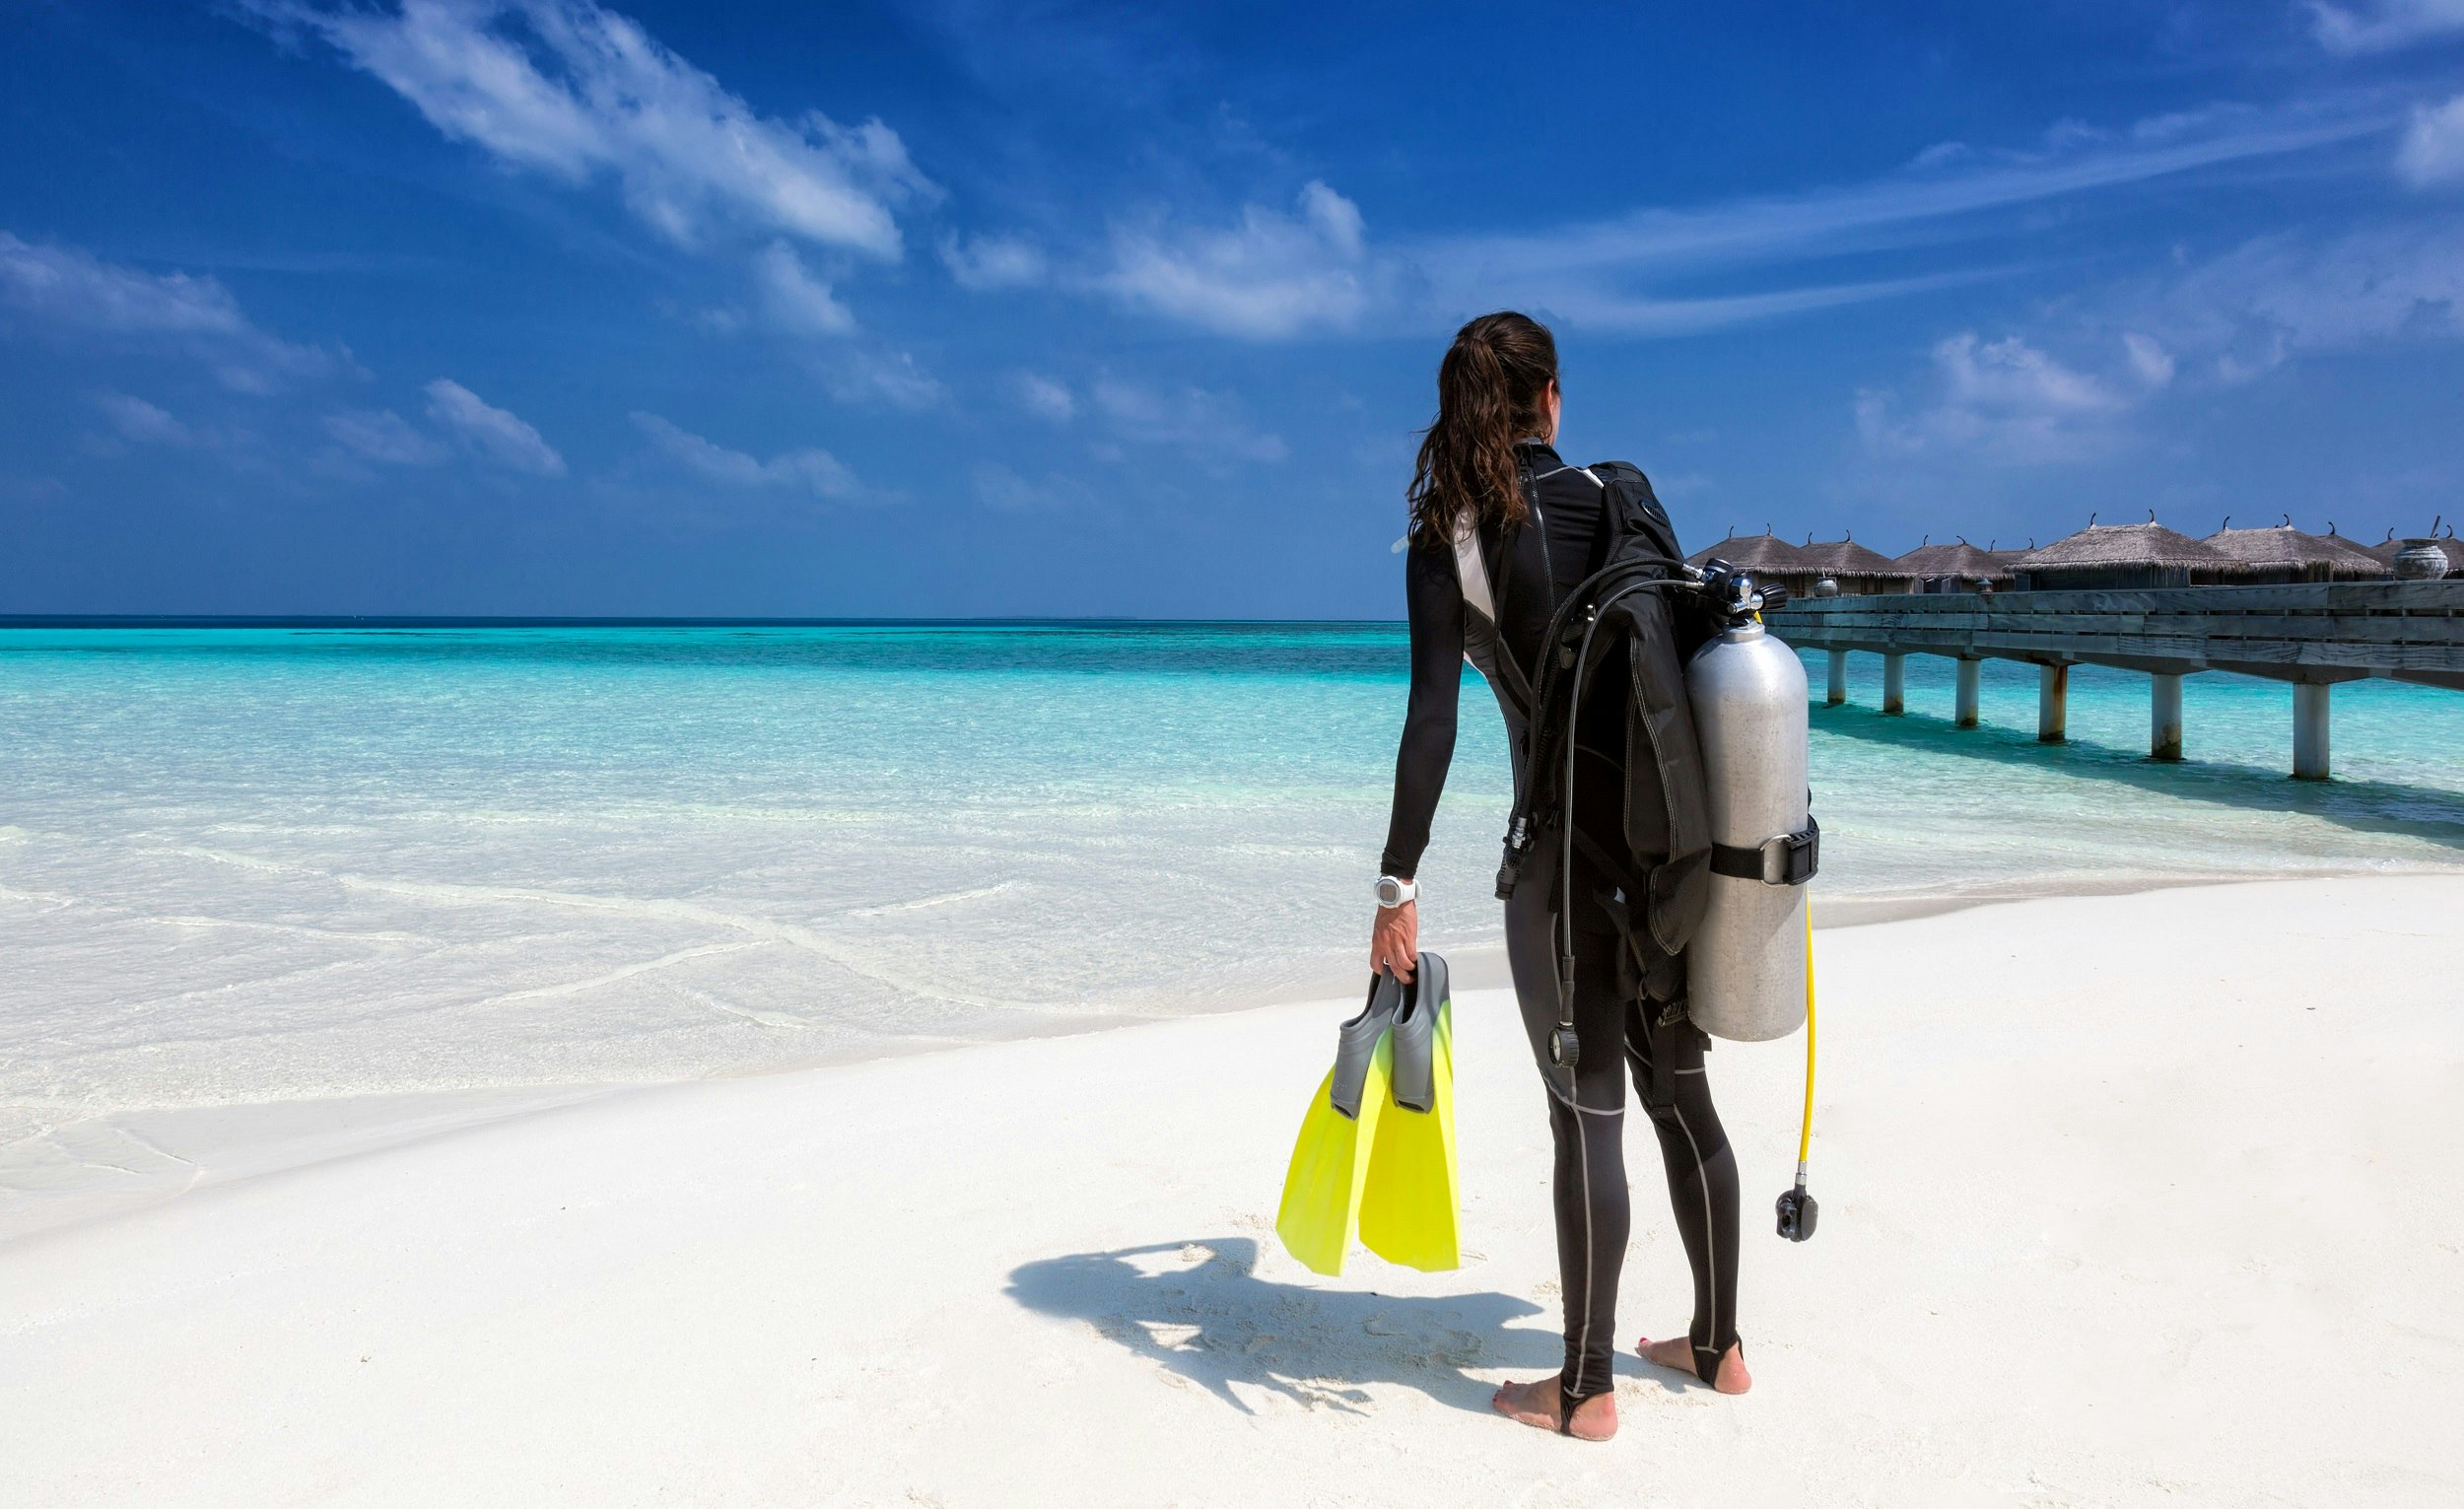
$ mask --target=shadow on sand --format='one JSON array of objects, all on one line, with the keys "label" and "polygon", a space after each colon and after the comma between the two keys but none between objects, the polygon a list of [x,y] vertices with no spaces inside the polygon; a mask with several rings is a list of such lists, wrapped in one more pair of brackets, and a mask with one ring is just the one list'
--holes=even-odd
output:
[{"label": "shadow on sand", "polygon": [[[1554,1372],[1562,1362],[1561,1340],[1551,1330],[1509,1324],[1541,1315],[1539,1305],[1495,1292],[1417,1298],[1278,1283],[1256,1276],[1257,1244],[1248,1238],[1206,1238],[1038,1261],[1014,1269],[1006,1292],[1030,1311],[1086,1322],[1106,1338],[1201,1387],[1243,1412],[1256,1412],[1232,1388],[1241,1383],[1310,1406],[1361,1410],[1369,1402],[1364,1385],[1388,1383],[1415,1388],[1441,1404],[1485,1414],[1496,1383],[1471,1374],[1472,1368],[1536,1377]],[[1618,1358],[1620,1376],[1645,1372],[1639,1358]]]},{"label": "shadow on sand", "polygon": [[2006,764],[2041,762],[2072,774],[2112,781],[2172,797],[2253,810],[2309,815],[2355,831],[2406,836],[2464,851],[2464,792],[2341,777],[2327,783],[2293,782],[2285,772],[2239,762],[2195,756],[2179,764],[2151,761],[2143,754],[2076,739],[2052,746],[2038,742],[2030,731],[1989,724],[1961,731],[1949,720],[1917,713],[1889,716],[1854,703],[1828,708],[1817,702],[1811,708],[1814,730],[1868,741]]}]

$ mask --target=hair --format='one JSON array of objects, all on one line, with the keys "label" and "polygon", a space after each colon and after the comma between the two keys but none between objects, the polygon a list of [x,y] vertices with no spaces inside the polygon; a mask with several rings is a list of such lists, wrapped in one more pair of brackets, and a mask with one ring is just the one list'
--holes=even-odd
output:
[{"label": "hair", "polygon": [[1490,519],[1520,523],[1529,508],[1519,485],[1518,441],[1546,432],[1545,393],[1558,375],[1554,339],[1546,328],[1520,312],[1502,311],[1480,316],[1462,326],[1441,362],[1438,375],[1439,407],[1436,418],[1425,431],[1407,496],[1414,529],[1440,548],[1450,545],[1467,520],[1474,524]]}]

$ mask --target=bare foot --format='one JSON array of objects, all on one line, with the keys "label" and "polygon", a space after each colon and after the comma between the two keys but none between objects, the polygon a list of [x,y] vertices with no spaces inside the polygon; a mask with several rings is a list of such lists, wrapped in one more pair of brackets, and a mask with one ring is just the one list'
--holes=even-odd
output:
[{"label": "bare foot", "polygon": [[[1509,1418],[1552,1432],[1559,1430],[1562,1402],[1559,1374],[1528,1384],[1509,1383],[1500,1387],[1492,1399],[1492,1407]],[[1604,1442],[1615,1435],[1618,1423],[1612,1395],[1601,1394],[1576,1405],[1568,1433],[1585,1441]]]},{"label": "bare foot", "polygon": [[[1691,1376],[1696,1376],[1690,1340],[1686,1336],[1656,1341],[1646,1338],[1638,1341],[1638,1350],[1645,1360],[1655,1365]],[[1743,1360],[1740,1342],[1733,1344],[1722,1356],[1711,1383],[1717,1392],[1727,1395],[1741,1395],[1750,1390],[1751,1380]]]}]

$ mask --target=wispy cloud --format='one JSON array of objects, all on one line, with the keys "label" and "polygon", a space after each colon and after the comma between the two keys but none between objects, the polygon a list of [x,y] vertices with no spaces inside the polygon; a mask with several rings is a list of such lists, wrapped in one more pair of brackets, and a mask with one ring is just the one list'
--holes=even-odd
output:
[{"label": "wispy cloud", "polygon": [[978,291],[1034,286],[1045,282],[1050,270],[1047,256],[1037,244],[1015,236],[993,236],[962,239],[954,236],[943,239],[938,250],[954,281],[964,288]]},{"label": "wispy cloud", "polygon": [[198,432],[161,407],[147,400],[123,393],[105,391],[94,395],[94,400],[120,439],[133,445],[188,447],[198,443]]},{"label": "wispy cloud", "polygon": [[507,469],[541,476],[563,476],[567,470],[564,458],[534,428],[508,410],[491,406],[457,382],[440,377],[426,385],[428,417],[471,453]]},{"label": "wispy cloud", "polygon": [[55,338],[108,342],[135,349],[175,350],[205,366],[227,388],[262,393],[293,380],[333,373],[343,365],[326,352],[281,340],[252,325],[228,290],[215,279],[176,272],[158,274],[103,260],[75,247],[32,243],[0,231],[0,317]]},{"label": "wispy cloud", "polygon": [[855,316],[835,298],[830,284],[809,275],[793,248],[781,240],[764,248],[755,258],[757,280],[762,291],[766,309],[775,325],[790,333],[805,335],[842,335],[854,330]]},{"label": "wispy cloud", "polygon": [[2464,95],[2460,95],[2439,105],[2424,105],[2415,109],[2396,158],[2399,174],[2416,187],[2428,188],[2464,182]]},{"label": "wispy cloud", "polygon": [[820,380],[833,397],[844,403],[881,405],[917,413],[940,405],[947,396],[946,386],[907,351],[871,351],[851,347],[834,352],[819,364]]},{"label": "wispy cloud", "polygon": [[1077,402],[1070,388],[1060,380],[1035,373],[1022,371],[1013,375],[1009,389],[1016,402],[1029,413],[1056,424],[1066,424],[1074,418],[1077,411]]},{"label": "wispy cloud", "polygon": [[[1311,181],[1289,214],[1251,204],[1228,229],[1152,224],[1117,226],[1092,286],[1128,307],[1217,333],[1266,341],[1345,331],[1441,328],[1473,310],[1508,305],[1540,309],[1578,328],[1649,336],[1685,334],[2006,276],[2009,262],[1865,278],[1809,277],[1786,270],[1850,254],[1938,247],[2011,231],[2016,210],[2215,168],[2302,153],[2395,129],[2398,119],[2378,104],[2336,101],[2269,111],[2231,104],[2171,113],[2111,130],[2066,119],[2025,149],[1991,149],[1946,142],[1902,168],[1864,181],[1684,208],[1643,208],[1609,219],[1524,231],[1374,240],[1357,205],[1324,182]],[[1710,276],[1731,286],[1711,293],[1686,290]]]},{"label": "wispy cloud", "polygon": [[441,464],[451,455],[445,445],[421,432],[393,410],[354,410],[328,415],[322,423],[327,435],[353,458],[380,465],[401,466],[424,466]]},{"label": "wispy cloud", "polygon": [[2160,345],[2143,334],[2127,333],[2107,371],[2092,374],[2066,364],[2017,335],[1987,342],[1970,330],[1938,342],[1933,352],[1935,388],[1913,412],[1903,412],[1896,393],[1870,390],[1859,394],[1855,411],[1860,434],[1873,453],[1900,457],[1961,456],[2006,466],[2090,461],[2110,453],[2126,439],[2120,416],[2172,381],[2174,363]]},{"label": "wispy cloud", "polygon": [[2464,31],[2464,0],[2364,0],[2359,4],[2336,4],[2313,0],[2308,6],[2317,39],[2331,52],[2346,56],[2394,50]]},{"label": "wispy cloud", "polygon": [[1705,300],[1651,298],[1631,290],[1679,277],[1961,239],[1983,230],[1991,213],[2240,162],[2307,151],[2389,128],[2384,114],[2274,115],[2243,109],[2218,109],[2158,117],[2113,133],[2064,122],[2043,147],[2023,152],[1933,151],[1903,170],[1868,181],[1784,195],[1753,196],[1694,209],[1644,209],[1610,220],[1540,232],[1442,239],[1403,249],[1427,277],[1435,303],[1450,310],[1519,302],[1565,311],[1591,310],[1614,327],[1623,318],[1639,329],[1691,329],[1915,291],[1931,285],[1919,278],[1823,285]]},{"label": "wispy cloud", "polygon": [[1368,305],[1363,220],[1355,204],[1321,181],[1311,180],[1302,190],[1292,215],[1250,204],[1231,230],[1116,227],[1109,267],[1097,284],[1123,302],[1219,333],[1250,338],[1276,338],[1349,327]]},{"label": "wispy cloud", "polygon": [[703,480],[744,489],[777,489],[828,499],[851,498],[860,490],[850,469],[824,448],[808,447],[784,452],[765,461],[743,451],[728,448],[683,429],[657,415],[636,411],[631,417],[635,425],[670,459]]},{"label": "wispy cloud", "polygon": [[310,33],[402,96],[444,135],[479,147],[505,166],[577,185],[610,175],[635,214],[679,244],[698,244],[721,228],[789,237],[892,260],[902,253],[896,207],[938,192],[914,165],[897,133],[876,119],[849,128],[815,111],[793,122],[765,116],[628,19],[585,0],[404,0],[398,10],[323,6],[300,0],[245,0],[247,12],[278,31]]},{"label": "wispy cloud", "polygon": [[1280,462],[1288,455],[1288,446],[1278,435],[1256,430],[1235,398],[1197,387],[1159,387],[1104,377],[1091,385],[1091,400],[1112,434],[1129,443],[1175,448],[1209,461]]}]

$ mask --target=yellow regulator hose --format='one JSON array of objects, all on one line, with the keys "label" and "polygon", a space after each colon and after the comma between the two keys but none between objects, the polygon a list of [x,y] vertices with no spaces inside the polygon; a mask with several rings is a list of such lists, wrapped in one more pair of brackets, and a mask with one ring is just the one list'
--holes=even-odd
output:
[{"label": "yellow regulator hose", "polygon": [[1815,983],[1810,901],[1806,911],[1807,1049],[1807,1065],[1796,1182],[1799,1189],[1805,1186],[1814,1101],[1815,1057]]},{"label": "yellow regulator hose", "polygon": [[1817,1214],[1816,1201],[1807,1193],[1807,1167],[1809,1158],[1814,1108],[1815,1060],[1814,976],[1810,904],[1806,920],[1807,1031],[1807,1061],[1804,1103],[1795,1182],[1793,1188],[1781,1196],[1777,1203],[1778,1234],[1795,1243],[1808,1240],[1814,1232]]}]

